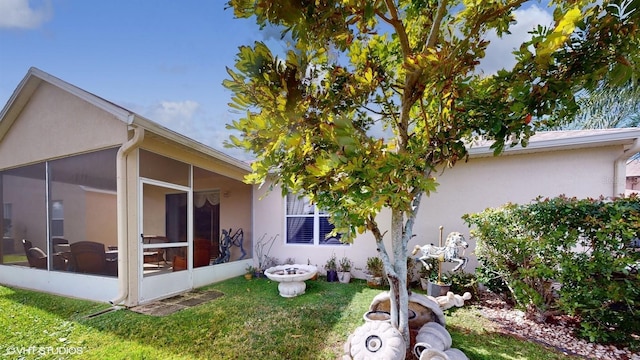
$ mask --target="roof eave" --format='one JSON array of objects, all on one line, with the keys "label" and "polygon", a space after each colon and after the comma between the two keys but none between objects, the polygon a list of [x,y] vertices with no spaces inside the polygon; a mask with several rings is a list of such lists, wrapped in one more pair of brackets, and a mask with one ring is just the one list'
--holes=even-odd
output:
[{"label": "roof eave", "polygon": [[162,126],[154,122],[91,93],[68,83],[37,68],[31,67],[15,90],[9,100],[0,113],[0,142],[43,81],[51,84],[107,112],[128,125],[138,125],[151,132],[206,155],[248,172],[252,171],[250,165],[246,163]]},{"label": "roof eave", "polygon": [[242,161],[190,138],[167,128],[137,114],[133,114],[131,121],[131,125],[137,125],[157,135],[206,155],[248,172],[252,171],[250,164]]},{"label": "roof eave", "polygon": [[[566,150],[616,145],[633,146],[635,140],[640,138],[640,129],[634,128],[630,128],[615,132],[605,132],[587,135],[537,141],[533,140],[525,147],[520,145],[505,148],[503,154],[507,155],[514,154],[544,152],[562,149]],[[493,156],[493,150],[488,146],[482,146],[478,147],[472,147],[468,148],[469,157],[484,157]]]}]

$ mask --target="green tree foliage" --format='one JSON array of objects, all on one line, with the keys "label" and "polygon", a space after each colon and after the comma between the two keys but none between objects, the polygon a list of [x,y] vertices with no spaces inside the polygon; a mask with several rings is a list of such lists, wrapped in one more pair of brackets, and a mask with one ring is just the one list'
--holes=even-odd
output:
[{"label": "green tree foliage", "polygon": [[[526,142],[536,129],[533,124],[548,125],[572,115],[577,107],[574,95],[579,89],[595,87],[599,82],[630,76],[638,70],[636,26],[640,12],[620,15],[616,9],[598,1],[551,1],[555,25],[534,29],[531,39],[515,51],[516,66],[481,78],[475,71],[487,48],[489,34],[505,35],[514,23],[514,11],[526,5],[528,1],[410,0],[230,0],[228,4],[239,18],[254,18],[260,26],[279,26],[290,41],[288,50],[279,56],[261,42],[239,48],[235,69],[228,69],[229,77],[223,84],[234,93],[231,106],[245,115],[228,126],[241,134],[231,138],[231,145],[251,151],[256,156],[249,182],[260,183],[272,175],[285,192],[302,192],[320,207],[329,211],[335,228],[348,240],[365,231],[372,232],[392,290],[392,320],[408,341],[406,273],[407,246],[422,196],[437,189],[436,173],[467,156],[466,142],[478,136],[491,140],[496,154],[508,146]],[[391,209],[391,254],[384,246],[385,233],[375,219],[382,208]],[[379,135],[382,128],[391,136]]]},{"label": "green tree foliage", "polygon": [[[505,281],[517,303],[542,321],[548,313],[558,311],[578,316],[581,320],[579,334],[591,341],[610,342],[628,346],[636,342],[635,337],[640,336],[640,252],[636,242],[640,233],[640,198],[633,196],[614,200],[565,198],[541,199],[527,205],[506,204],[502,207],[464,216],[465,221],[474,227],[472,234],[477,240],[476,254],[482,267]],[[562,286],[558,289],[551,286],[556,282]]]},{"label": "green tree foliage", "polygon": [[607,84],[602,84],[593,91],[587,92],[578,100],[579,108],[574,119],[568,123],[558,126],[557,129],[569,130],[580,129],[601,129],[631,127],[636,127],[640,125],[640,85],[634,81],[630,81],[620,87],[612,87]]},{"label": "green tree foliage", "polygon": [[[552,127],[548,130],[571,130],[602,129],[636,127],[640,127],[640,81],[637,79],[632,79],[621,86],[610,86],[610,84],[602,83],[593,91],[584,91],[584,93],[578,100],[578,109],[574,119],[568,121],[555,127]],[[627,162],[640,158],[640,153],[635,153]]]}]

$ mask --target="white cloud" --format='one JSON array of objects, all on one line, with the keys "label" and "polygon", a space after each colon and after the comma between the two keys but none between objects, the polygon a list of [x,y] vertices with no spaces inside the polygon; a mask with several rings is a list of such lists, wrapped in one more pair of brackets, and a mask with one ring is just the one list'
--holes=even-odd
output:
[{"label": "white cloud", "polygon": [[149,118],[165,126],[172,128],[178,127],[180,128],[189,127],[192,119],[201,106],[198,102],[191,100],[187,100],[183,101],[163,101],[152,107],[148,114]]},{"label": "white cloud", "polygon": [[252,157],[239,149],[224,148],[224,142],[228,140],[233,131],[226,129],[226,124],[232,121],[231,116],[227,113],[212,114],[208,109],[196,101],[192,100],[186,100],[182,101],[163,101],[146,109],[140,107],[133,104],[127,105],[130,109],[165,127],[227,154],[241,160],[247,160]]},{"label": "white cloud", "polygon": [[51,19],[53,13],[53,9],[50,0],[46,0],[38,5],[34,5],[33,9],[30,5],[29,0],[0,0],[0,28],[10,28],[33,29],[40,27],[42,24]]},{"label": "white cloud", "polygon": [[481,62],[479,69],[488,75],[493,74],[503,68],[508,69],[512,68],[516,62],[515,58],[512,52],[520,47],[523,42],[528,41],[531,37],[530,31],[539,25],[548,26],[553,23],[553,19],[552,14],[545,9],[534,5],[526,9],[522,9],[514,11],[514,15],[517,22],[510,28],[511,34],[507,34],[500,38],[494,33],[489,35],[488,38],[491,42],[486,51],[486,56]]}]

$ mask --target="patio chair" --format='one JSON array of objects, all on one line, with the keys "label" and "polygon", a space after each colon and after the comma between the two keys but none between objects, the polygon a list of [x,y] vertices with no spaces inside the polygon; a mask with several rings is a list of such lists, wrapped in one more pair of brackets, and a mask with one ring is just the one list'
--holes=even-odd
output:
[{"label": "patio chair", "polygon": [[67,239],[59,237],[55,237],[57,238],[52,238],[52,246],[53,252],[58,253],[64,253],[69,252],[69,242]]},{"label": "patio chair", "polygon": [[[210,241],[205,239],[194,239],[194,251],[193,266],[194,268],[206,266],[210,265],[210,259],[212,246]],[[173,271],[178,271],[187,269],[187,257],[179,255],[175,255],[172,260],[173,264]]]},{"label": "patio chair", "polygon": [[107,262],[104,244],[90,241],[81,241],[70,244],[71,254],[73,259],[76,272],[103,275],[109,275],[107,271]]},{"label": "patio chair", "polygon": [[194,268],[199,267],[208,266],[210,263],[211,250],[212,246],[210,241],[205,239],[195,239],[194,242],[194,265],[193,263]]},{"label": "patio chair", "polygon": [[[148,248],[144,250],[144,263],[156,263],[157,267],[160,267],[160,262],[164,262],[166,264],[165,252],[164,248]],[[143,244],[151,244],[168,243],[169,241],[166,237],[162,236],[148,235],[142,235],[143,240]]]},{"label": "patio chair", "polygon": [[[47,269],[47,264],[48,258],[45,252],[41,249],[37,247],[33,247],[31,242],[25,239],[22,240],[26,256],[30,267],[41,269]],[[66,270],[66,261],[63,257],[58,255],[53,255],[53,263],[52,265],[54,270]]]},{"label": "patio chair", "polygon": [[183,256],[177,255],[175,255],[172,260],[172,271],[177,271],[186,270],[187,268],[187,258]]},{"label": "patio chair", "polygon": [[47,255],[41,249],[37,247],[33,247],[31,242],[27,240],[23,239],[22,241],[26,256],[30,267],[41,269],[47,269]]}]

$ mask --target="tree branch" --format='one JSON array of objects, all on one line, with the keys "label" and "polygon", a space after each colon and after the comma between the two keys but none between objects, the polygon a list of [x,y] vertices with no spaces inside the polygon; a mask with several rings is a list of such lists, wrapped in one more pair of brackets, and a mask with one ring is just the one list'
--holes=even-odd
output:
[{"label": "tree branch", "polygon": [[401,45],[402,51],[404,53],[405,57],[411,54],[412,52],[411,48],[404,23],[400,20],[398,16],[398,12],[396,7],[392,0],[386,0],[385,2],[392,18],[388,20],[389,24],[393,26],[395,30]]},{"label": "tree branch", "polygon": [[382,20],[387,23],[393,26],[393,20],[385,16],[385,14],[378,10],[375,10],[375,14]]},{"label": "tree branch", "polygon": [[377,115],[384,116],[391,116],[394,114],[392,113],[375,110],[367,106],[363,105],[362,107],[369,112],[370,112]]},{"label": "tree branch", "polygon": [[506,12],[514,8],[518,7],[522,4],[528,0],[517,0],[507,4],[503,8],[499,8],[492,12],[483,15],[478,18],[474,25],[472,29],[466,38],[467,43],[469,39],[474,39],[478,34],[482,25],[502,15]]},{"label": "tree branch", "polygon": [[440,27],[442,19],[446,13],[447,6],[448,4],[448,0],[443,0],[439,3],[437,12],[435,17],[432,22],[432,26],[428,37],[426,45],[423,51],[426,51],[426,49],[431,48],[435,46],[440,32]]}]

